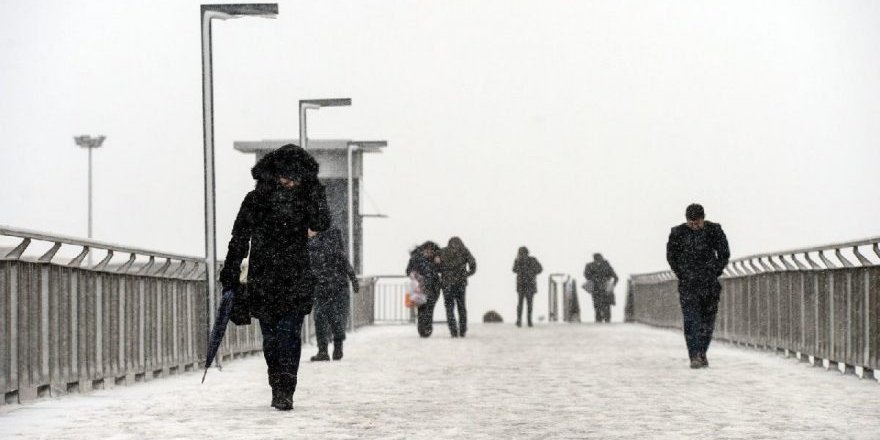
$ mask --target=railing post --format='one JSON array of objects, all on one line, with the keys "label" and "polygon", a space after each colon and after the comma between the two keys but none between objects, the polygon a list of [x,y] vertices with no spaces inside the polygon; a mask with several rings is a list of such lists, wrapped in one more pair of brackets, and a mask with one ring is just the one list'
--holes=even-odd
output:
[{"label": "railing post", "polygon": [[[9,319],[8,323],[9,327],[9,363],[8,361],[9,373],[8,384],[14,386],[17,393],[20,384],[19,375],[19,366],[18,351],[20,340],[20,336],[18,319],[19,307],[18,268],[16,263],[11,263],[9,269],[9,301],[8,305],[9,315]],[[16,394],[14,399],[18,400],[19,396]]]}]

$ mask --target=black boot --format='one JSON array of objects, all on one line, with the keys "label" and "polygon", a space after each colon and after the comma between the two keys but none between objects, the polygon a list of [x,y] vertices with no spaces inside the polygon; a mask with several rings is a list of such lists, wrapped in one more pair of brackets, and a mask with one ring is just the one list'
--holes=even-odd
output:
[{"label": "black boot", "polygon": [[288,390],[273,390],[273,407],[281,411],[289,411],[293,409],[293,392]]},{"label": "black boot", "polygon": [[318,361],[329,361],[330,357],[328,354],[328,349],[327,344],[320,344],[319,342],[318,352],[316,355],[311,357],[309,360],[313,362]]},{"label": "black boot", "polygon": [[277,385],[273,386],[273,402],[272,406],[277,409],[283,411],[288,411],[293,409],[293,395],[295,391],[297,381],[296,377],[290,374],[280,374],[277,381]]},{"label": "black boot", "polygon": [[343,341],[341,340],[334,340],[334,349],[333,353],[332,358],[335,361],[341,360],[343,357]]},{"label": "black boot", "polygon": [[272,390],[272,394],[271,407],[275,408],[279,405],[281,396],[280,391],[280,385],[279,380],[277,374],[269,373],[269,383]]}]

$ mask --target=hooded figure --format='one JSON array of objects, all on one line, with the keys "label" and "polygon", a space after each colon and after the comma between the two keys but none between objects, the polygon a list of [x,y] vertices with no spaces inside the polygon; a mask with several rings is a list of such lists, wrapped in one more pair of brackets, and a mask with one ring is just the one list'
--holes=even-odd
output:
[{"label": "hooded figure", "polygon": [[310,230],[308,246],[312,270],[317,280],[314,292],[316,334],[318,346],[318,352],[310,361],[330,361],[328,350],[329,337],[332,333],[334,344],[333,360],[341,360],[343,356],[343,342],[345,338],[345,331],[349,310],[348,283],[351,282],[353,291],[358,293],[359,285],[355,272],[343,251],[342,235],[339,229],[332,228],[320,234]]},{"label": "hooded figure", "polygon": [[[469,250],[459,237],[451,237],[448,246],[440,251],[440,261],[441,281],[448,326],[452,337],[465,337],[467,330],[467,312],[465,302],[465,296],[467,284],[467,278],[473,275],[476,271],[476,261]],[[456,322],[455,313],[457,307],[460,322]]]},{"label": "hooded figure", "polygon": [[433,329],[433,318],[434,308],[439,297],[439,285],[438,268],[435,258],[439,250],[439,246],[435,243],[431,241],[427,241],[412,251],[405,273],[408,277],[413,273],[420,275],[423,283],[421,287],[427,298],[426,302],[418,307],[417,328],[419,335],[424,338],[431,336]]},{"label": "hooded figure", "polygon": [[323,186],[318,181],[318,164],[306,151],[295,145],[289,144],[267,154],[252,169],[252,175],[257,182],[256,188],[245,196],[235,221],[224,266],[219,276],[224,288],[238,287],[242,259],[249,255],[247,280],[251,315],[259,319],[263,337],[263,349],[268,368],[269,383],[273,391],[272,407],[282,410],[292,409],[292,397],[296,387],[301,345],[300,334],[303,317],[311,312],[315,277],[310,268],[307,240],[307,230],[324,231],[330,226],[330,215]]},{"label": "hooded figure", "polygon": [[[588,285],[592,285],[591,295],[595,313],[595,320],[597,323],[602,322],[610,322],[611,315],[610,308],[615,302],[613,290],[613,286],[617,284],[619,279],[609,262],[599,253],[593,254],[593,261],[586,265],[584,271],[584,277],[589,281]],[[613,282],[609,286],[609,280]]]},{"label": "hooded figure", "polygon": [[537,290],[537,283],[536,278],[543,270],[542,266],[535,257],[530,256],[527,248],[524,246],[519,248],[517,257],[514,262],[513,270],[517,275],[517,281],[516,281],[518,297],[517,314],[517,319],[516,326],[522,326],[521,320],[523,301],[525,300],[527,304],[527,323],[530,328],[532,324],[533,297]]}]

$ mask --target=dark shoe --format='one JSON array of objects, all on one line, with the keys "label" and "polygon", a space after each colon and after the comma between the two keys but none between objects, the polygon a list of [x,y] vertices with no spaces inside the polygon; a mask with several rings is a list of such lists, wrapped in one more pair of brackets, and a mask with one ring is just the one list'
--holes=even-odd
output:
[{"label": "dark shoe", "polygon": [[316,355],[311,357],[310,361],[314,362],[319,361],[330,361],[330,357],[326,350],[322,351],[319,351]]},{"label": "dark shoe", "polygon": [[521,327],[522,325],[521,321],[517,321],[516,324],[517,327]]},{"label": "dark shoe", "polygon": [[334,341],[334,348],[332,358],[334,361],[341,360],[343,357],[343,341],[339,340],[335,340],[337,341]]},{"label": "dark shoe", "polygon": [[532,322],[528,322],[528,327],[533,327],[533,326]]},{"label": "dark shoe", "polygon": [[450,333],[452,338],[456,338],[460,336],[459,335],[457,332],[453,331]]},{"label": "dark shoe", "polygon": [[704,368],[709,366],[709,364],[705,353],[700,353],[699,356],[699,360]]},{"label": "dark shoe", "polygon": [[271,406],[277,409],[283,411],[288,411],[293,409],[293,392],[273,389],[273,393],[272,402]]},{"label": "dark shoe", "polygon": [[690,368],[693,369],[699,369],[704,367],[703,363],[702,362],[699,358],[692,358],[690,362]]}]

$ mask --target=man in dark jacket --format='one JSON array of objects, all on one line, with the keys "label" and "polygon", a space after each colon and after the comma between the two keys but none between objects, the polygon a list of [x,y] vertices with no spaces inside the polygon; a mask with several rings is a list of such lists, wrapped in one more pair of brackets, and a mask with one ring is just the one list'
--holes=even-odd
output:
[{"label": "man in dark jacket", "polygon": [[537,293],[537,283],[536,279],[537,275],[541,273],[543,269],[536,257],[530,256],[527,248],[524,246],[519,248],[517,257],[514,262],[513,266],[513,270],[517,275],[517,279],[516,283],[518,296],[517,315],[516,326],[522,327],[522,311],[523,301],[525,300],[527,304],[527,324],[530,328],[532,325],[533,296]]},{"label": "man in dark jacket", "polygon": [[[597,323],[606,322],[610,322],[611,314],[610,307],[615,304],[613,286],[617,284],[619,278],[610,264],[599,252],[593,255],[594,260],[586,265],[584,271],[584,277],[588,281],[587,285],[592,287],[591,295],[595,313],[595,320]],[[609,281],[612,281],[609,286]]]},{"label": "man in dark jacket", "polygon": [[246,195],[236,218],[220,280],[224,288],[238,288],[242,259],[250,253],[247,279],[251,314],[260,321],[263,338],[263,350],[268,369],[268,379],[273,392],[272,406],[280,410],[292,410],[293,395],[296,389],[301,347],[301,328],[304,317],[312,310],[315,279],[310,268],[307,241],[307,230],[324,231],[330,226],[330,217],[324,188],[318,181],[318,164],[306,151],[295,145],[289,144],[269,153],[252,168],[252,175],[257,181],[256,189]]},{"label": "man in dark jacket", "polygon": [[418,306],[417,329],[420,336],[424,338],[430,337],[433,331],[433,316],[436,303],[439,298],[439,280],[436,256],[440,248],[437,244],[431,241],[427,241],[412,251],[405,273],[409,276],[414,273],[418,275],[422,284],[421,288],[426,296],[427,300],[423,305]]},{"label": "man in dark jacket", "polygon": [[334,345],[333,360],[341,360],[343,356],[343,344],[349,310],[348,284],[350,281],[355,294],[359,289],[359,284],[355,273],[343,251],[342,236],[339,229],[332,228],[322,233],[309,230],[309,240],[308,244],[311,266],[316,279],[314,294],[314,316],[318,348],[318,352],[310,361],[329,361],[328,347],[329,337],[332,332]]},{"label": "man in dark jacket", "polygon": [[[476,264],[475,259],[459,237],[451,237],[447,247],[440,251],[441,285],[442,286],[448,326],[452,337],[465,337],[467,330],[467,314],[465,302],[465,295],[469,277],[476,273]],[[457,307],[460,322],[456,322],[455,313]]]},{"label": "man in dark jacket", "polygon": [[685,337],[692,368],[701,368],[709,366],[706,353],[712,338],[721,290],[721,285],[718,280],[729,261],[730,253],[727,239],[720,225],[705,220],[704,208],[696,203],[686,208],[686,223],[672,228],[667,245],[667,261],[679,280],[679,291]]}]

